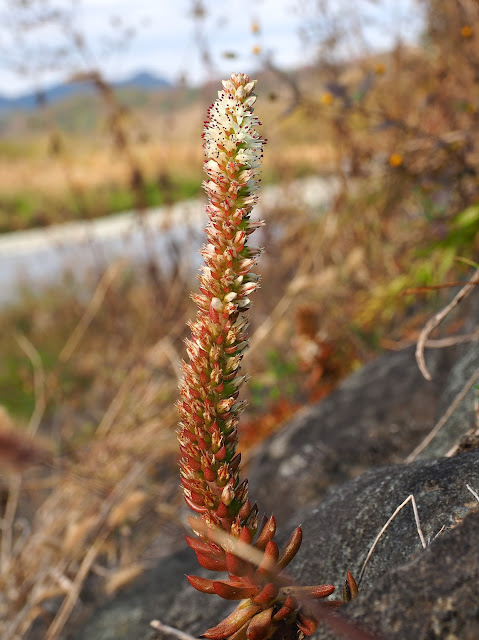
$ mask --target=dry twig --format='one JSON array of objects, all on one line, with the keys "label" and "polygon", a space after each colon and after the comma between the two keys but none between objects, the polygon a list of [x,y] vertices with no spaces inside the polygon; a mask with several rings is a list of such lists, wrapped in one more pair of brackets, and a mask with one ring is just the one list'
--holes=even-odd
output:
[{"label": "dry twig", "polygon": [[479,367],[473,373],[446,411],[430,432],[405,460],[406,464],[415,460],[416,458],[434,438],[454,412],[468,392],[479,378]]},{"label": "dry twig", "polygon": [[424,350],[427,345],[428,339],[432,332],[452,310],[470,294],[475,285],[479,284],[479,269],[477,269],[472,277],[466,285],[461,289],[450,303],[443,309],[429,320],[421,332],[417,342],[416,353],[416,359],[420,370],[426,380],[431,380],[431,375],[426,365],[424,355]]},{"label": "dry twig", "polygon": [[373,543],[369,551],[361,569],[357,583],[359,585],[361,582],[368,563],[380,539],[391,523],[398,514],[408,502],[412,503],[417,530],[423,548],[425,549],[427,545],[424,538],[420,524],[416,502],[413,494],[410,494],[396,510],[388,520],[379,533]]},{"label": "dry twig", "polygon": [[189,634],[170,626],[165,624],[158,620],[152,620],[149,625],[154,629],[165,635],[169,636],[173,636],[179,640],[196,640],[198,639]]},{"label": "dry twig", "polygon": [[478,493],[474,490],[473,490],[469,484],[466,484],[466,487],[479,503],[479,497]]}]

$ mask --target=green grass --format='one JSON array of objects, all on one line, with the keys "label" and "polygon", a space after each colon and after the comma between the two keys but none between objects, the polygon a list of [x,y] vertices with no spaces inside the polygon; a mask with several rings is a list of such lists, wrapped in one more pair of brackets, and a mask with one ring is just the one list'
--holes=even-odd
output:
[{"label": "green grass", "polygon": [[26,189],[21,193],[10,195],[0,195],[0,233],[4,233],[57,223],[87,218],[91,219],[106,216],[110,214],[137,208],[140,198],[146,207],[155,207],[173,203],[198,196],[201,192],[202,177],[185,177],[178,175],[168,181],[164,186],[153,180],[146,182],[141,192],[136,193],[128,186],[109,184],[96,188],[68,194],[61,198],[48,197],[44,193]]}]

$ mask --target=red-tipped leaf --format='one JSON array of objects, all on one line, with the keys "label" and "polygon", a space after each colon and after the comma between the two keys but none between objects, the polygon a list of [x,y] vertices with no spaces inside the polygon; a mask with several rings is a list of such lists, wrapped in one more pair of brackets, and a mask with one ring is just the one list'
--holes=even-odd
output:
[{"label": "red-tipped leaf", "polygon": [[197,558],[200,565],[205,568],[212,571],[227,571],[227,565],[225,559],[220,559],[211,555],[204,554],[196,551]]},{"label": "red-tipped leaf", "polygon": [[197,590],[204,593],[212,594],[216,593],[214,586],[214,581],[212,580],[200,577],[198,576],[188,575],[186,576],[191,586],[192,586]]},{"label": "red-tipped leaf", "polygon": [[260,550],[264,550],[268,542],[274,537],[276,530],[276,523],[273,514],[266,522],[260,534],[259,535],[254,547]]},{"label": "red-tipped leaf", "polygon": [[235,610],[216,626],[207,630],[207,631],[202,635],[210,640],[224,640],[239,630],[248,621],[261,610],[260,606],[252,604],[240,604]]},{"label": "red-tipped leaf", "polygon": [[283,570],[291,561],[294,557],[298,551],[301,545],[302,541],[302,530],[299,525],[292,533],[283,551],[280,555],[278,559],[277,565],[279,570]]},{"label": "red-tipped leaf", "polygon": [[213,592],[227,600],[241,600],[253,597],[258,591],[258,587],[254,586],[233,586],[227,581],[213,581]]}]

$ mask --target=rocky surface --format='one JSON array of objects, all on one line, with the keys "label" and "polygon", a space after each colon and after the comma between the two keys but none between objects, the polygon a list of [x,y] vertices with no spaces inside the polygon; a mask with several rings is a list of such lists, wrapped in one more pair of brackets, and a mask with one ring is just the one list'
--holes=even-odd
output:
[{"label": "rocky surface", "polygon": [[[429,354],[428,363],[433,379],[430,383],[419,372],[412,347],[401,351],[386,354],[366,365],[343,382],[338,389],[320,403],[305,409],[268,440],[260,446],[248,471],[251,494],[266,511],[274,513],[279,522],[285,522],[292,511],[321,499],[327,489],[340,484],[371,468],[392,463],[402,462],[434,425],[454,357],[453,350],[435,350]],[[271,477],[274,477],[274,491],[271,491]]]},{"label": "rocky surface", "polygon": [[[378,581],[370,592],[362,594],[342,609],[342,615],[360,627],[373,631],[379,639],[400,640],[411,638],[415,640],[477,640],[479,636],[479,547],[478,542],[479,512],[467,516],[461,525],[441,535],[423,552],[416,555],[411,561],[388,572]],[[323,625],[314,636],[317,640],[337,640],[337,635]]]},{"label": "rocky surface", "polygon": [[[291,574],[304,584],[334,583],[340,591],[347,568],[358,578],[367,554],[380,530],[399,505],[412,493],[417,503],[421,527],[427,541],[433,540],[425,552],[421,546],[411,504],[407,504],[396,517],[380,540],[365,571],[360,596],[342,610],[389,638],[438,638],[443,636],[409,636],[404,630],[417,627],[432,629],[449,605],[440,599],[447,597],[452,604],[464,597],[470,602],[472,593],[479,595],[479,546],[472,522],[477,526],[479,504],[465,485],[479,488],[479,451],[474,451],[450,459],[391,466],[371,471],[331,492],[319,506],[299,512],[279,538],[286,538],[291,528],[302,522],[305,542],[291,567]],[[185,550],[162,562],[97,613],[74,638],[80,640],[146,640],[154,635],[149,629],[149,621],[155,618],[196,635],[217,622],[231,607],[221,599],[194,592],[185,581],[184,573],[201,574],[192,551]],[[475,607],[469,611],[467,619],[460,613],[454,623],[458,629],[479,622],[477,599]],[[395,611],[388,613],[394,621],[394,633],[385,625],[388,618],[381,615],[388,602],[394,603]],[[432,609],[414,608],[414,598],[423,598]],[[409,609],[407,618],[400,613],[407,605]],[[401,581],[401,589],[397,590],[396,579]],[[324,638],[333,638],[326,629]],[[425,574],[418,582],[419,570]],[[429,567],[435,567],[429,578]]]}]

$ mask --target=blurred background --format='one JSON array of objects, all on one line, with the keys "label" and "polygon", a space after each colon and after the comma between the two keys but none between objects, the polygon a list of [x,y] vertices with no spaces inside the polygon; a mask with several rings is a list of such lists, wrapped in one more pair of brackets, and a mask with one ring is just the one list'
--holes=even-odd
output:
[{"label": "blurred background", "polygon": [[239,444],[246,462],[257,444],[307,403],[319,401],[347,375],[384,350],[413,345],[426,319],[453,293],[448,284],[469,279],[479,250],[479,6],[475,0],[195,0],[173,2],[93,0],[0,0],[0,636],[4,639],[68,639],[88,614],[181,542],[175,429],[178,418],[175,405],[187,320],[196,313],[188,294],[194,287],[205,226],[201,134],[207,108],[216,97],[221,79],[242,71],[257,79],[257,112],[267,139],[257,215],[268,222],[258,242],[266,248],[259,265],[263,286],[254,298],[251,316],[251,347],[243,362],[250,376]]}]

